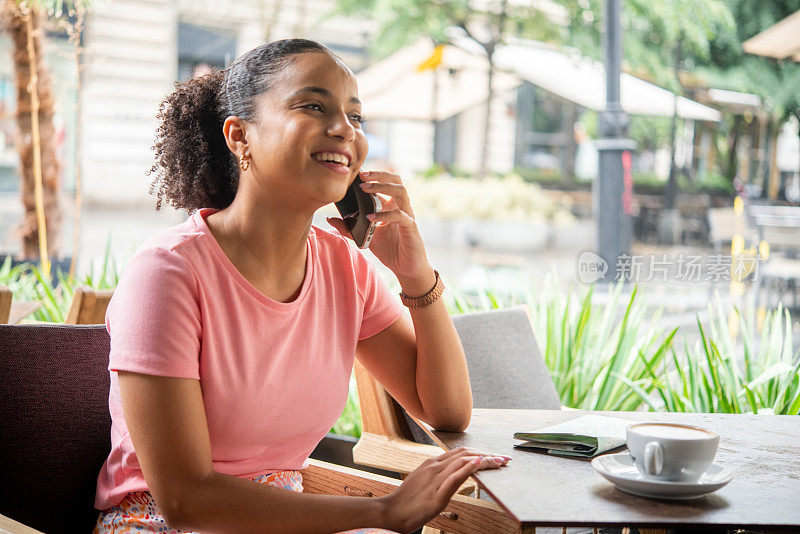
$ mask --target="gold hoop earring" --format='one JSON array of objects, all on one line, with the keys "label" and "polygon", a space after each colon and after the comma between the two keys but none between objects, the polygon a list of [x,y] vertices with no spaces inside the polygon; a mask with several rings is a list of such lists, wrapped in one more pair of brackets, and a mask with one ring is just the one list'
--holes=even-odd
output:
[{"label": "gold hoop earring", "polygon": [[239,156],[239,164],[241,171],[247,171],[249,167],[250,163],[249,156],[245,155],[247,154],[243,154]]}]

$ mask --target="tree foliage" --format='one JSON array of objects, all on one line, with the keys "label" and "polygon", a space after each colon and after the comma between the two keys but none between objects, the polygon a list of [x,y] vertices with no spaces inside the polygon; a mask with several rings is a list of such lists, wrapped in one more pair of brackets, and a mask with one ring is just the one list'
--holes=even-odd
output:
[{"label": "tree foliage", "polygon": [[[758,94],[764,100],[766,109],[777,119],[783,120],[800,112],[800,98],[796,89],[800,81],[800,66],[791,60],[781,61],[746,54],[741,47],[743,42],[800,9],[800,0],[774,0],[754,2],[747,0],[624,0],[622,14],[624,65],[627,71],[673,90],[681,90],[674,75],[674,52],[679,39],[681,43],[680,70],[700,85]],[[569,25],[564,31],[563,42],[579,49],[582,53],[602,60],[603,0],[560,0],[568,11]]]},{"label": "tree foliage", "polygon": [[[726,2],[719,0],[624,0],[621,21],[623,32],[623,56],[625,69],[634,74],[674,90],[678,88],[673,74],[674,66],[674,50],[679,41],[687,56],[707,59],[710,55],[711,44],[717,34],[735,31],[735,22]],[[585,55],[601,60],[603,52],[602,37],[604,26],[604,0],[560,0],[568,12],[569,24],[564,31],[563,42],[577,48]]]},{"label": "tree foliage", "polygon": [[766,109],[776,118],[782,121],[793,115],[800,118],[800,98],[796,88],[800,86],[800,65],[792,60],[778,60],[746,54],[742,48],[742,43],[800,9],[800,0],[775,0],[756,2],[745,0],[731,0],[727,3],[737,24],[734,29],[717,34],[710,44],[710,54],[707,60],[697,59],[697,73],[708,85],[734,90],[758,94],[764,101]]},{"label": "tree foliage", "polygon": [[447,29],[453,27],[460,28],[484,47],[503,40],[509,35],[552,41],[560,37],[559,29],[529,1],[511,0],[338,0],[335,14],[355,15],[375,21],[379,28],[371,44],[371,50],[376,57],[383,57],[421,37],[429,37],[439,43],[447,42]]}]

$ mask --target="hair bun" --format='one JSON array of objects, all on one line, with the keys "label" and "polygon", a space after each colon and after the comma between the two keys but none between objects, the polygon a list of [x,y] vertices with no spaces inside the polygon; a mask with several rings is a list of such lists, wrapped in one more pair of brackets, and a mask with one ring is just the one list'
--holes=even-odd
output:
[{"label": "hair bun", "polygon": [[234,198],[237,184],[231,182],[231,178],[238,181],[235,159],[227,147],[222,131],[223,124],[219,111],[219,94],[225,73],[216,69],[209,73],[174,85],[174,89],[161,104],[157,116],[159,123],[154,144],[155,162],[147,174],[156,173],[149,191],[157,196],[157,210],[165,200],[175,208],[191,211],[203,207],[213,207],[220,209],[228,206]]}]

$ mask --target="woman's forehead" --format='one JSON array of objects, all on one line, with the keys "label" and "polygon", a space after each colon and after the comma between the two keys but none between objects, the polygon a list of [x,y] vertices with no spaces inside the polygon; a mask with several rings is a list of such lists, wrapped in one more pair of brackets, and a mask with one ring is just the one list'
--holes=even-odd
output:
[{"label": "woman's forehead", "polygon": [[294,96],[298,92],[310,88],[324,89],[332,96],[342,97],[348,100],[357,99],[358,91],[355,76],[342,62],[337,60],[326,53],[318,52],[300,54],[292,58],[291,62],[282,70],[277,81],[272,87],[285,98]]}]

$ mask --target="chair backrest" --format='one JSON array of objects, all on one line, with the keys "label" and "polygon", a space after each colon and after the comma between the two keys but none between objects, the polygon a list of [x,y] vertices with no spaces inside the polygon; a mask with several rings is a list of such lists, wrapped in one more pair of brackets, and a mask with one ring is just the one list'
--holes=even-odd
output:
[{"label": "chair backrest", "polygon": [[524,308],[515,308],[478,312],[454,316],[453,321],[465,352],[470,375],[474,407],[490,409],[560,409],[561,403],[538,347],[528,316]]},{"label": "chair backrest", "polygon": [[[452,317],[464,350],[468,364],[474,408],[539,409],[560,409],[561,403],[537,345],[526,311],[523,307],[466,314]],[[409,439],[421,443],[432,443],[424,432],[364,368],[357,364],[355,371],[364,432],[399,438]]]},{"label": "chair backrest", "polygon": [[113,295],[113,290],[97,290],[87,287],[76,287],[65,322],[65,323],[75,325],[104,324],[106,310]]},{"label": "chair backrest", "polygon": [[800,218],[794,218],[790,219],[771,217],[757,217],[756,220],[759,230],[761,239],[767,242],[771,250],[787,250],[796,252],[800,247]]},{"label": "chair backrest", "polygon": [[735,234],[742,235],[750,244],[756,236],[754,230],[749,224],[748,218],[744,214],[738,215],[732,206],[722,208],[710,208],[707,213],[709,229],[709,241],[719,249],[725,246],[730,246],[732,240]]},{"label": "chair backrest", "polygon": [[109,380],[108,366],[109,336],[103,326],[38,325],[0,325],[0,392],[0,513],[47,533],[90,532],[97,517],[93,504],[98,473],[110,449]]},{"label": "chair backrest", "polygon": [[11,311],[12,299],[12,292],[8,287],[4,286],[0,286],[0,324],[8,324]]}]

